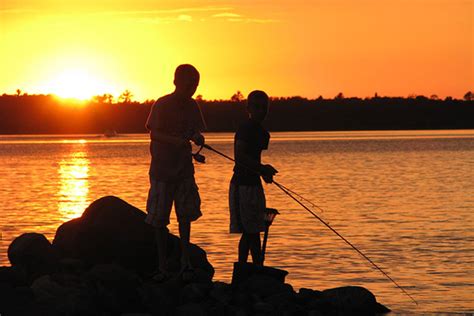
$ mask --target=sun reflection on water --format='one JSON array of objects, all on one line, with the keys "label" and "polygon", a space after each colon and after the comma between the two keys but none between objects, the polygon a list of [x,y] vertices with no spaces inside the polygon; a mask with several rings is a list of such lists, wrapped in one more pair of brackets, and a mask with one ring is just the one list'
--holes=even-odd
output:
[{"label": "sun reflection on water", "polygon": [[69,156],[60,161],[58,170],[60,183],[58,195],[58,209],[64,221],[79,217],[81,216],[84,210],[89,204],[88,198],[89,188],[89,159],[87,158],[86,143],[79,142]]}]

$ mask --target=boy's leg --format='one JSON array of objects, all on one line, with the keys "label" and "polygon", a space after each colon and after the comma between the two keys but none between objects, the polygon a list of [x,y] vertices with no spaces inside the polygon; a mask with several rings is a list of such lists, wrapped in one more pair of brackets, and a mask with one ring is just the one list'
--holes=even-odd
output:
[{"label": "boy's leg", "polygon": [[248,243],[252,257],[252,262],[257,265],[263,265],[262,260],[261,244],[260,239],[260,233],[253,233],[249,234],[245,234],[247,235]]},{"label": "boy's leg", "polygon": [[249,244],[248,240],[247,235],[246,233],[242,233],[239,243],[238,248],[238,261],[242,263],[246,263],[248,260],[249,249]]},{"label": "boy's leg", "polygon": [[158,271],[166,275],[167,271],[166,263],[167,255],[167,247],[168,231],[167,226],[169,222],[169,217],[173,202],[172,197],[173,187],[166,183],[157,181],[151,178],[150,179],[150,188],[147,203],[147,215],[145,222],[153,226],[154,226],[156,245],[157,243],[158,259]]},{"label": "boy's leg", "polygon": [[191,268],[190,255],[190,240],[191,222],[197,220],[202,214],[200,210],[200,206],[201,202],[197,186],[193,177],[185,179],[179,183],[175,195],[175,210],[176,210],[179,227],[180,240],[181,244],[181,265],[182,269]]}]

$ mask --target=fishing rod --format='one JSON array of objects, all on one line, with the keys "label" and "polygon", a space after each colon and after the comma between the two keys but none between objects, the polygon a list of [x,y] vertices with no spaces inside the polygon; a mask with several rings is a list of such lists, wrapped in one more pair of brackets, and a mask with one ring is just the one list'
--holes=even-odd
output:
[{"label": "fishing rod", "polygon": [[[282,191],[295,201],[307,211],[323,224],[340,238],[347,244],[364,258],[374,267],[379,271],[387,278],[398,288],[406,295],[418,306],[418,302],[401,286],[392,278],[381,268],[366,255],[349,241],[316,214],[293,195],[296,195],[301,198],[300,194],[295,194],[290,190],[278,182],[273,180],[272,183],[276,185]],[[217,150],[206,144],[204,144],[203,147],[223,157],[236,163],[235,159]],[[258,174],[260,173],[254,170],[251,170]],[[320,207],[316,206],[316,207],[322,211]],[[309,201],[311,204],[315,205],[315,204]]]}]

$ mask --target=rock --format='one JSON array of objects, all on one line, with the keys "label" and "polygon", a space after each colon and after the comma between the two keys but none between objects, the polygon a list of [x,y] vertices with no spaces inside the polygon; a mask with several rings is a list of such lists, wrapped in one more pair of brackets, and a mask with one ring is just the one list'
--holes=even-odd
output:
[{"label": "rock", "polygon": [[85,272],[85,264],[82,260],[71,258],[64,258],[59,261],[59,270],[64,273],[77,274],[77,275],[81,274]]},{"label": "rock", "polygon": [[142,298],[140,290],[141,285],[141,281],[135,273],[131,272],[116,264],[100,264],[93,267],[85,276],[88,286],[97,290],[97,300],[99,303],[99,309],[103,311],[112,313],[127,312],[134,312],[139,311],[142,307]]},{"label": "rock", "polygon": [[293,309],[293,307],[289,307],[295,305],[296,299],[296,294],[292,292],[286,291],[285,291],[272,295],[271,295],[265,298],[265,302],[272,305],[276,310],[284,311],[283,310]]},{"label": "rock", "polygon": [[375,310],[375,314],[377,315],[390,313],[391,311],[390,309],[382,304],[377,302],[376,305]]},{"label": "rock", "polygon": [[8,257],[12,266],[20,269],[24,271],[28,282],[30,283],[39,276],[47,274],[55,270],[56,268],[57,259],[51,246],[51,244],[44,235],[36,233],[24,233],[13,240],[8,249]]},{"label": "rock", "polygon": [[321,291],[314,290],[305,288],[301,288],[297,294],[296,295],[296,300],[301,304],[306,304],[315,299],[317,299],[321,297],[322,293]]},{"label": "rock", "polygon": [[238,291],[233,293],[232,301],[230,306],[234,306],[237,310],[243,310],[249,313],[252,309],[252,303],[253,305],[255,299],[250,295],[250,293],[243,291]]},{"label": "rock", "polygon": [[73,275],[45,275],[34,281],[31,287],[35,295],[36,301],[41,308],[42,312],[36,314],[49,315],[69,315],[73,316],[86,315],[94,315],[100,313],[96,307],[95,294],[94,289],[86,288],[83,282]]},{"label": "rock", "polygon": [[253,309],[255,313],[263,313],[265,314],[274,312],[275,309],[273,305],[265,302],[259,301],[253,304]]},{"label": "rock", "polygon": [[23,286],[17,287],[13,287],[8,284],[4,284],[0,283],[0,314],[5,315],[31,315],[35,313],[35,307],[34,296],[33,291],[29,287]]},{"label": "rock", "polygon": [[[116,197],[106,196],[95,201],[87,208],[81,217],[62,224],[57,230],[53,243],[53,247],[62,258],[73,258],[82,260],[88,266],[104,263],[114,263],[135,271],[143,276],[149,274],[156,269],[158,260],[154,231],[152,227],[144,222],[146,214],[135,207]],[[206,254],[201,248],[192,244],[190,251],[190,259],[196,270],[197,281],[202,282],[210,281],[214,273],[214,269],[207,259]],[[172,272],[180,269],[180,242],[176,236],[169,234],[167,247],[168,253],[168,261]]]},{"label": "rock", "polygon": [[7,284],[14,287],[18,286],[27,285],[27,278],[26,274],[24,270],[18,267],[0,267],[0,284]]},{"label": "rock", "polygon": [[180,295],[180,300],[182,304],[189,303],[198,303],[202,301],[207,297],[209,292],[212,285],[211,284],[199,283],[192,283],[185,285],[182,289]]},{"label": "rock", "polygon": [[165,286],[161,284],[156,284],[151,282],[144,285],[143,290],[143,303],[147,311],[151,312],[154,315],[170,315],[178,303],[178,291],[171,291]]},{"label": "rock", "polygon": [[176,310],[175,315],[180,316],[203,316],[207,315],[205,308],[200,304],[196,303],[190,303],[177,307]]},{"label": "rock", "polygon": [[224,305],[228,305],[231,302],[232,298],[232,289],[230,285],[222,282],[214,282],[213,288],[212,289],[209,294],[210,297],[220,303]]},{"label": "rock", "polygon": [[354,286],[348,286],[325,290],[322,292],[321,299],[339,313],[345,314],[362,315],[374,315],[379,308],[377,304],[375,296],[368,290],[362,287]]},{"label": "rock", "polygon": [[253,275],[245,281],[241,283],[237,288],[241,291],[245,291],[245,292],[257,295],[262,298],[266,298],[266,297],[281,293],[287,293],[290,295],[294,292],[292,287],[288,284],[283,283],[271,277],[264,275]]},{"label": "rock", "polygon": [[266,266],[262,266],[256,265],[252,263],[235,262],[233,268],[232,285],[237,285],[252,277],[256,275],[264,275],[272,278],[280,282],[284,284],[285,278],[288,273],[287,271],[271,267]]},{"label": "rock", "polygon": [[65,297],[70,295],[75,294],[79,291],[77,288],[64,286],[55,281],[50,275],[44,275],[34,281],[31,287],[35,295],[36,299],[40,302],[45,303],[49,303],[63,302]]}]

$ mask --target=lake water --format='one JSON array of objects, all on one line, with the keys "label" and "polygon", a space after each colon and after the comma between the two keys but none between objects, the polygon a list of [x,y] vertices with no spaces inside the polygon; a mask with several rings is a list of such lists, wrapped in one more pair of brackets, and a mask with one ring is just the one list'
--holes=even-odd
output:
[{"label": "lake water", "polygon": [[[273,185],[265,185],[268,206],[281,211],[270,230],[266,264],[290,271],[287,280],[297,290],[302,287],[323,289],[346,285],[359,285],[370,289],[380,301],[398,313],[474,313],[474,130],[464,131],[401,131],[273,133],[269,151],[264,153],[263,161],[271,163],[280,171],[276,180],[318,205],[324,212],[312,207],[321,217],[368,256],[411,294],[419,302],[418,307],[379,272],[371,268],[370,264],[324,226]],[[62,222],[79,216],[92,201],[106,195],[115,195],[144,210],[147,196],[149,155],[147,135],[127,135],[111,138],[89,135],[76,136],[0,136],[0,223],[2,238],[0,245],[0,265],[7,265],[7,248],[13,238],[24,232],[40,232],[52,240],[56,229]],[[210,261],[216,269],[215,280],[230,281],[232,264],[236,259],[238,236],[228,234],[228,208],[227,203],[228,183],[232,173],[232,163],[204,149],[208,163],[196,166],[196,176],[202,199],[203,217],[192,226],[192,241],[206,250]],[[207,134],[209,145],[232,156],[232,134]],[[177,226],[172,218],[171,231],[177,234]]]}]

